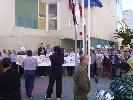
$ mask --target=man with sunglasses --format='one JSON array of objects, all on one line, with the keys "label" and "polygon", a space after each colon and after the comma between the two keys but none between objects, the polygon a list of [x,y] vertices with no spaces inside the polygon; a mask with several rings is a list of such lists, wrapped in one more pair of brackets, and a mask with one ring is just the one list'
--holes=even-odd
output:
[{"label": "man with sunglasses", "polygon": [[129,74],[132,75],[133,75],[133,58],[130,54],[131,52],[129,48],[125,48],[124,52],[123,50],[124,54],[124,57],[123,62],[125,62],[129,64],[131,66]]}]

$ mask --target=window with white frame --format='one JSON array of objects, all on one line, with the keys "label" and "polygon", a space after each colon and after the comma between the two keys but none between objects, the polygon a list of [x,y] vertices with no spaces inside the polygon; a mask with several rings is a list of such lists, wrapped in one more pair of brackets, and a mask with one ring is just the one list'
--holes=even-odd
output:
[{"label": "window with white frame", "polygon": [[39,16],[38,29],[43,30],[48,30],[46,29],[51,30],[57,30],[57,3],[48,4],[41,1],[39,1]]},{"label": "window with white frame", "polygon": [[[59,13],[60,9],[60,2],[48,3],[44,2],[44,0],[15,0],[15,26],[34,29],[44,30],[48,31],[49,30],[59,30],[60,28],[60,11]],[[58,4],[58,8],[57,6]],[[57,12],[58,10],[58,14]],[[58,28],[57,26],[58,24]]]},{"label": "window with white frame", "polygon": [[48,24],[49,22],[48,26],[49,30],[57,30],[57,3],[53,3],[55,4],[50,4],[49,7],[49,13],[48,11],[49,15],[48,13],[49,17]]}]

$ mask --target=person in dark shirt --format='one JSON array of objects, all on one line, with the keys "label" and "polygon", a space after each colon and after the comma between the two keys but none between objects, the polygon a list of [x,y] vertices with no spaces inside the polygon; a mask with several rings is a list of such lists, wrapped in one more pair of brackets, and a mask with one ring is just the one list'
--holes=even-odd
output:
[{"label": "person in dark shirt", "polygon": [[39,48],[38,49],[38,56],[42,55],[46,55],[46,52],[44,46],[43,48],[43,43],[41,43],[41,47]]},{"label": "person in dark shirt", "polygon": [[[114,79],[110,85],[110,88],[113,93],[114,91],[114,95],[115,99],[112,100],[133,100],[133,76],[131,75],[130,74],[130,69],[131,67],[128,63],[124,62],[123,62],[117,65],[118,68],[118,71],[119,75]],[[125,87],[125,89],[123,88],[121,87]]]},{"label": "person in dark shirt", "polygon": [[63,68],[62,70],[62,65],[64,62],[64,56],[59,53],[60,51],[60,47],[59,46],[55,46],[54,49],[54,54],[50,56],[51,66],[51,72],[49,78],[49,83],[48,88],[46,94],[48,95],[44,98],[46,98],[46,100],[50,100],[51,99],[51,95],[53,92],[53,87],[56,80],[56,94],[57,100],[60,100],[62,92],[62,72]]},{"label": "person in dark shirt", "polygon": [[[39,75],[40,77],[44,77],[45,75],[46,70],[46,66],[38,66]],[[46,55],[46,51],[43,45],[43,43],[41,43],[41,45],[38,49],[38,56],[41,56]]]},{"label": "person in dark shirt", "polygon": [[3,58],[2,61],[2,66],[4,70],[4,74],[3,72],[2,75],[0,77],[0,100],[21,100],[21,95],[20,88],[21,86],[20,81],[21,77],[20,75],[16,70],[12,69],[11,68],[11,62],[10,58]]},{"label": "person in dark shirt", "polygon": [[117,75],[117,67],[116,67],[119,62],[120,59],[119,59],[118,55],[115,54],[115,50],[112,49],[111,51],[111,55],[109,55],[109,59],[110,63],[111,67],[110,65],[111,73],[111,79],[113,80]]}]

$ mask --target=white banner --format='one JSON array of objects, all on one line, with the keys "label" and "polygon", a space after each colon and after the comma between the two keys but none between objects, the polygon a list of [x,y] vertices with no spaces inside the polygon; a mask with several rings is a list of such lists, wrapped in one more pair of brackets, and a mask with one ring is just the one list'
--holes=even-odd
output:
[{"label": "white banner", "polygon": [[[49,58],[50,57],[44,56],[32,56],[37,59],[38,65],[39,66],[51,66],[51,62]],[[69,57],[64,57],[64,64],[61,66],[75,66],[75,56],[67,56]],[[17,55],[17,60],[16,64],[22,65],[21,64],[22,60],[28,56],[24,55]],[[77,59],[77,62],[80,63],[79,59]]]}]

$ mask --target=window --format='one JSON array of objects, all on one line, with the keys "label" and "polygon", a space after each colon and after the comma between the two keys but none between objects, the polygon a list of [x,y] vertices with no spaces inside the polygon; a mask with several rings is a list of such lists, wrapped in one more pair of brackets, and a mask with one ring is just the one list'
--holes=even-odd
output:
[{"label": "window", "polygon": [[39,2],[39,16],[38,29],[45,30],[46,30],[46,4],[42,2]]},{"label": "window", "polygon": [[29,28],[34,29],[38,29],[38,0],[15,0],[15,26]]},{"label": "window", "polygon": [[53,4],[49,5],[49,19],[48,24],[49,22],[48,27],[49,25],[49,30],[57,30],[57,4]]},{"label": "window", "polygon": [[[34,29],[47,30],[45,31],[52,30],[57,30],[57,22],[59,23],[58,19],[61,19],[56,17],[59,17],[59,14],[57,14],[57,9],[59,10],[59,5],[58,8],[57,7],[57,5],[61,4],[59,2],[57,3],[49,4],[45,2],[42,0],[15,0],[15,26],[29,28]],[[58,28],[59,30],[59,26],[58,24]]]},{"label": "window", "polygon": [[51,4],[47,4],[43,2],[39,1],[39,24],[38,22],[39,29],[44,30],[48,29],[49,30],[57,30],[57,3]]}]

